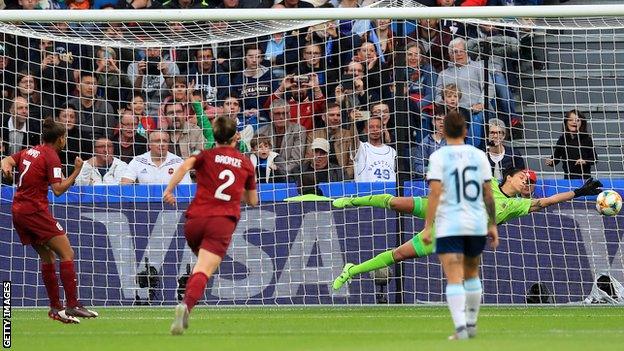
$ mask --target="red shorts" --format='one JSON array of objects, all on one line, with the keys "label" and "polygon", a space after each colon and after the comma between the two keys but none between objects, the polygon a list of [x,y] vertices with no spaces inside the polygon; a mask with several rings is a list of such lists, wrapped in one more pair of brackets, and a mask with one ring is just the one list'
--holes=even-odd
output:
[{"label": "red shorts", "polygon": [[49,211],[40,211],[28,214],[18,213],[13,213],[12,216],[13,224],[20,238],[20,240],[23,245],[44,244],[54,237],[66,234],[62,227],[50,213]]},{"label": "red shorts", "polygon": [[200,217],[187,219],[185,225],[185,236],[189,246],[196,255],[201,247],[210,252],[223,258],[227,252],[233,233],[238,223],[234,217],[220,216],[222,217]]}]

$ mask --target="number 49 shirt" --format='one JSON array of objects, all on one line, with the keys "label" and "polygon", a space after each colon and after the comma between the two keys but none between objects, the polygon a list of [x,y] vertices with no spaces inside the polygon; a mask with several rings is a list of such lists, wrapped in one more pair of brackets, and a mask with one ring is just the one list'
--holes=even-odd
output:
[{"label": "number 49 shirt", "polygon": [[233,148],[227,147],[218,147],[202,151],[196,158],[194,166],[196,171],[197,189],[195,197],[189,206],[186,213],[187,218],[226,216],[235,217],[237,221],[240,217],[240,204],[244,190],[256,190],[256,184],[254,167],[249,159]]},{"label": "number 49 shirt", "polygon": [[477,235],[484,236],[487,232],[488,217],[483,199],[483,184],[490,181],[492,177],[490,165],[484,152],[470,145],[447,145],[434,152],[430,157],[427,177],[428,181],[437,180],[442,182],[442,192],[435,219],[436,237],[467,235]]}]

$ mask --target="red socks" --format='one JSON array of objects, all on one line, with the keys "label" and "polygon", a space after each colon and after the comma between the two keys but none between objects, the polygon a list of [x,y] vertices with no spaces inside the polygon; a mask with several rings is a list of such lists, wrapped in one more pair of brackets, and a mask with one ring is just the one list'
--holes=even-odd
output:
[{"label": "red socks", "polygon": [[55,271],[55,263],[42,263],[41,266],[42,278],[45,285],[51,308],[62,309],[64,308],[60,301],[59,293],[59,289],[58,282]]},{"label": "red socks", "polygon": [[75,270],[73,261],[66,261],[64,262],[60,262],[60,276],[63,286],[65,293],[67,307],[72,308],[78,306],[77,293],[77,282]]},{"label": "red socks", "polygon": [[184,303],[186,304],[189,311],[190,312],[197,302],[203,296],[206,284],[207,284],[208,278],[203,272],[197,272],[190,276],[187,282],[184,298]]}]

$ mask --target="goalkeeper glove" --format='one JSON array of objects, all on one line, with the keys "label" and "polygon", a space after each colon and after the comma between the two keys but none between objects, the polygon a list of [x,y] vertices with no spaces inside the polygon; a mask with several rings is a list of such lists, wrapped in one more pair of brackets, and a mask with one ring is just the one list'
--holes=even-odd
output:
[{"label": "goalkeeper glove", "polygon": [[589,178],[582,186],[574,190],[574,198],[585,196],[593,195],[597,195],[602,192],[601,186],[602,188],[603,184],[598,180],[594,180],[593,178]]}]

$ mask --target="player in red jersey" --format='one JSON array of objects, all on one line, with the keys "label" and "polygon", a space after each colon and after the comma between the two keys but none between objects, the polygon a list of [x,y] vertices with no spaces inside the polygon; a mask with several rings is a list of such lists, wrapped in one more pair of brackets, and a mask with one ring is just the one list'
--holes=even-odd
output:
[{"label": "player in red jersey", "polygon": [[196,169],[197,189],[196,194],[186,212],[185,235],[188,245],[198,258],[192,273],[187,282],[184,299],[175,309],[175,319],[171,326],[171,334],[176,335],[182,334],[187,327],[189,313],[203,295],[207,281],[217,268],[225,255],[240,216],[240,206],[241,200],[252,206],[258,205],[254,167],[249,159],[235,149],[238,138],[235,121],[228,118],[217,118],[213,125],[216,147],[202,152],[196,156],[189,157],[173,175],[163,195],[164,202],[175,205],[176,200],[172,191],[190,169]]},{"label": "player in red jersey", "polygon": [[[42,145],[23,150],[3,159],[1,165],[3,175],[8,179],[12,179],[13,169],[18,167],[19,177],[12,207],[12,217],[13,223],[23,245],[31,245],[38,254],[42,262],[41,267],[42,275],[50,303],[49,317],[64,323],[80,323],[79,317],[97,317],[97,313],[84,308],[77,299],[77,285],[73,259],[74,254],[67,236],[61,225],[56,221],[50,212],[47,196],[49,184],[55,196],[59,196],[68,190],[80,172],[84,161],[76,157],[74,172],[64,180],[61,163],[58,152],[66,146],[66,130],[64,126],[55,122],[51,119],[46,119],[43,124]],[[64,310],[59,295],[59,288],[55,270],[56,255],[60,260],[60,278],[63,284],[66,300],[66,307]]]}]

